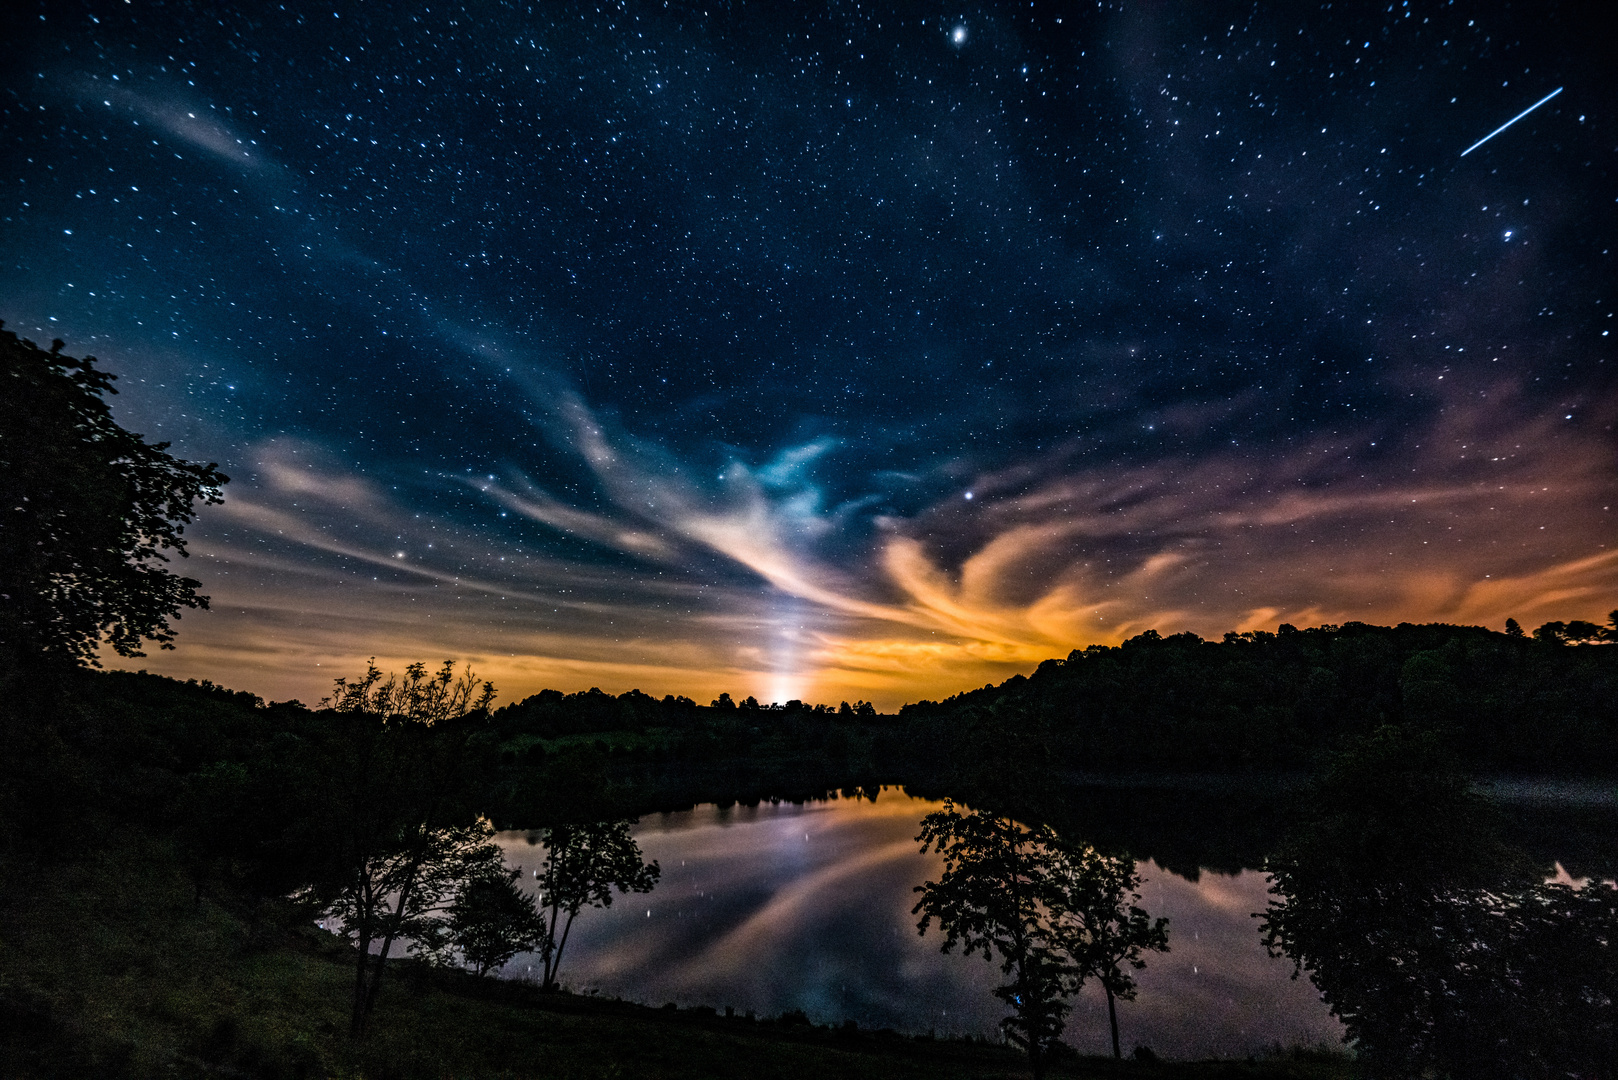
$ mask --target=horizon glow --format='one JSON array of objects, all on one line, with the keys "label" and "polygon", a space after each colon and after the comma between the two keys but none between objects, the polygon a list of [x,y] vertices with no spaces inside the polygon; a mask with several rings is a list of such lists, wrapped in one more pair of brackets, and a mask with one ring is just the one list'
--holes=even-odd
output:
[{"label": "horizon glow", "polygon": [[[546,687],[896,706],[995,682],[1073,649],[1134,636],[1342,623],[1603,621],[1618,602],[1612,176],[1612,120],[1551,109],[1547,128],[1457,162],[1454,133],[1493,125],[1527,73],[1555,69],[1575,103],[1606,61],[1570,16],[1487,7],[1464,13],[1262,11],[1237,24],[1206,10],[1003,11],[949,18],[902,6],[874,13],[568,8],[545,12],[234,12],[206,20],[99,3],[26,26],[4,82],[0,316],[12,330],[118,372],[120,423],[231,474],[225,504],[202,513],[180,572],[201,579],[214,609],[181,620],[176,650],[108,664],[204,679],[276,699],[319,700],[336,676],[447,658],[467,661],[511,702]],[[1519,42],[1505,64],[1485,42]]]}]

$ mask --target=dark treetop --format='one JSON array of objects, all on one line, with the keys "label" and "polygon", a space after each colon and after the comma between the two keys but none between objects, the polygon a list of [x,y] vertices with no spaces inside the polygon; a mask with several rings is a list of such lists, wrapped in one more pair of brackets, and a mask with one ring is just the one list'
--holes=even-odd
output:
[{"label": "dark treetop", "polygon": [[142,639],[153,639],[167,649],[174,634],[167,621],[183,608],[207,607],[199,581],[173,573],[166,566],[170,554],[186,555],[183,527],[194,518],[194,502],[219,503],[226,478],[215,466],[185,462],[167,453],[168,442],[152,444],[115,423],[103,394],[113,393],[113,375],[96,369],[94,356],[80,360],[63,354],[59,339],[47,353],[0,325],[0,654],[0,660],[48,659],[94,663],[102,638],[122,657],[140,656]]}]

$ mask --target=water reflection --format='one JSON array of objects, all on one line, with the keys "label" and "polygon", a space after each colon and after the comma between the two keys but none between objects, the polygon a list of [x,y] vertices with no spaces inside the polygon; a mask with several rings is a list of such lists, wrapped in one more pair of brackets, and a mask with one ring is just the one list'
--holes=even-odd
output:
[{"label": "water reflection", "polygon": [[1618,1053],[1613,1014],[1618,997],[1618,891],[1603,884],[1553,880],[1503,839],[1502,818],[1480,798],[1431,734],[1386,728],[1348,746],[1311,790],[1308,813],[1270,862],[1276,873],[1275,897],[1263,924],[1268,943],[1307,971],[1353,1036],[1364,1068],[1373,1076],[1445,1075],[1487,1077],[1613,1076]]},{"label": "water reflection", "polygon": [[[937,936],[916,934],[913,887],[939,874],[940,859],[917,851],[920,818],[942,806],[889,790],[876,800],[722,808],[711,806],[645,818],[634,831],[644,855],[662,865],[662,881],[649,897],[623,897],[611,909],[584,912],[574,927],[563,984],[653,1004],[709,1005],[766,1015],[801,1009],[819,1023],[852,1019],[866,1027],[997,1037],[1004,1008],[991,994],[1002,978],[996,964],[939,952]],[[1140,864],[1145,907],[1171,919],[1172,951],[1138,974],[1139,999],[1119,1007],[1124,1051],[1140,1043],[1175,1057],[1244,1055],[1275,1044],[1336,1044],[1343,1032],[1306,980],[1291,980],[1292,963],[1266,955],[1249,914],[1264,909],[1268,879],[1258,872],[1204,873],[1193,883],[1148,862]],[[1111,1053],[1106,1007],[1100,988],[1092,985],[1077,999],[1063,1040],[1087,1053]],[[532,871],[544,854],[520,832],[499,837],[509,862]],[[536,959],[520,955],[506,970],[510,976],[538,975]]]}]

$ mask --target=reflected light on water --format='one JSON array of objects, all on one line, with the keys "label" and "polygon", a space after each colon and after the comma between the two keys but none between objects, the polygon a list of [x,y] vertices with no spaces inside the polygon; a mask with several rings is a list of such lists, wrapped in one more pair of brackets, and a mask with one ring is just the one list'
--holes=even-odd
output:
[{"label": "reflected light on water", "polygon": [[[561,981],[570,988],[653,1004],[707,1005],[766,1016],[800,1008],[819,1024],[856,1020],[862,1027],[998,1037],[1003,1008],[990,992],[1002,980],[997,963],[940,952],[942,935],[916,931],[914,887],[942,870],[937,853],[922,855],[915,840],[921,817],[942,805],[888,790],[875,802],[845,799],[804,805],[712,806],[647,817],[634,830],[646,858],[660,862],[663,879],[651,896],[618,897],[611,908],[581,912],[564,955]],[[1171,953],[1153,957],[1138,977],[1139,999],[1120,1005],[1120,1031],[1126,1051],[1138,1043],[1175,1057],[1244,1055],[1274,1045],[1337,1043],[1343,1033],[1306,979],[1291,980],[1292,964],[1266,955],[1251,916],[1267,903],[1267,877],[1253,870],[1231,876],[1206,871],[1193,883],[1146,862],[1141,904],[1152,914],[1170,917]],[[1085,1052],[1110,1053],[1105,1002],[1098,987],[1087,987],[1077,1000],[1064,1039]],[[509,863],[529,871],[538,865],[543,851],[515,832],[499,836]],[[523,978],[537,960],[519,955],[504,973]]]}]

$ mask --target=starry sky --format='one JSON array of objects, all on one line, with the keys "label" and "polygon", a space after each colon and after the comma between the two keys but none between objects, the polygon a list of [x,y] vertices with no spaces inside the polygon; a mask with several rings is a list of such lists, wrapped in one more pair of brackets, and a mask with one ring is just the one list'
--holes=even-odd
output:
[{"label": "starry sky", "polygon": [[[467,659],[511,701],[543,687],[897,704],[995,681],[1073,648],[1157,629],[1205,634],[1327,622],[1603,620],[1618,601],[1614,238],[1618,238],[1618,81],[1588,10],[1557,4],[785,3],[84,4],[13,5],[0,72],[0,317],[18,334],[95,355],[120,376],[119,422],[231,474],[226,503],[198,519],[184,571],[202,580],[214,609],[182,619],[178,650],[125,664],[311,702],[364,664]],[[1562,92],[1464,156],[1461,152],[1556,89]]]}]

